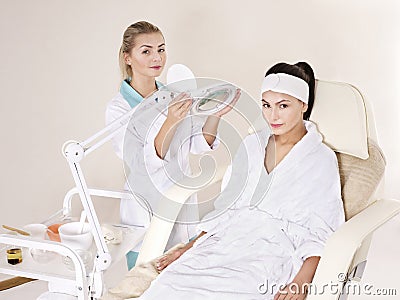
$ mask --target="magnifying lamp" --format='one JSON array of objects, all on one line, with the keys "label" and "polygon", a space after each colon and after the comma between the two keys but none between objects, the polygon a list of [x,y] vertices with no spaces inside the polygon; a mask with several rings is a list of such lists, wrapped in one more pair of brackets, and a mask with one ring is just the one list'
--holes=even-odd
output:
[{"label": "magnifying lamp", "polygon": [[230,104],[233,100],[235,96],[237,88],[231,84],[227,83],[223,84],[221,83],[191,92],[191,94],[194,100],[191,110],[191,114],[204,114],[208,115],[216,113],[224,108]]},{"label": "magnifying lamp", "polygon": [[165,88],[173,93],[173,97],[180,93],[185,92],[190,94],[193,99],[193,102],[191,110],[191,114],[197,114],[208,115],[213,114],[223,109],[231,103],[235,96],[237,87],[229,83],[224,83],[210,84],[203,87],[197,87],[203,83],[202,78],[195,78],[193,73],[189,68],[182,64],[175,64],[168,69],[167,76],[167,84]]}]

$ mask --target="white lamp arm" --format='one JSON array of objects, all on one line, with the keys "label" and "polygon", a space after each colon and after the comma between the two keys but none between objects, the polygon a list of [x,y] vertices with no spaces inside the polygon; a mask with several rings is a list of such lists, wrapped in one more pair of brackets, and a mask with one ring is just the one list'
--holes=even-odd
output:
[{"label": "white lamp arm", "polygon": [[133,108],[122,116],[84,141],[83,142],[69,141],[65,143],[62,148],[62,153],[67,160],[71,170],[75,183],[76,187],[67,194],[64,200],[64,213],[70,208],[70,204],[68,203],[73,194],[79,193],[80,198],[88,219],[97,249],[96,268],[101,271],[107,269],[111,263],[111,257],[109,253],[108,248],[103,237],[100,225],[92,202],[91,195],[94,195],[93,190],[88,188],[79,162],[87,155],[101,146],[108,141],[120,131],[124,129],[126,125],[135,110]]},{"label": "white lamp arm", "polygon": [[[79,161],[83,158],[82,154],[86,156],[101,146],[105,143],[110,140],[122,130],[126,127],[125,126],[133,114],[135,109],[131,109],[123,115],[109,124],[101,130],[96,133],[82,142],[72,141],[66,141],[62,147],[62,154],[66,157],[68,161],[74,160],[75,161]],[[91,145],[91,143],[100,138],[101,139]]]}]

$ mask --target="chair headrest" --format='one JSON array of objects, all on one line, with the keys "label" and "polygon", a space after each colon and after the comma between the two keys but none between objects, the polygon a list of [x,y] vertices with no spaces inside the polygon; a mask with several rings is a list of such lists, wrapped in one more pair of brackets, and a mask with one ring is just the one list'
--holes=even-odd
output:
[{"label": "chair headrest", "polygon": [[319,130],[324,138],[324,142],[331,147],[334,151],[350,155],[364,159],[368,159],[368,147],[367,138],[368,140],[366,109],[363,97],[357,89],[350,84],[317,80],[316,85],[315,103],[310,118],[311,121],[315,122]]}]

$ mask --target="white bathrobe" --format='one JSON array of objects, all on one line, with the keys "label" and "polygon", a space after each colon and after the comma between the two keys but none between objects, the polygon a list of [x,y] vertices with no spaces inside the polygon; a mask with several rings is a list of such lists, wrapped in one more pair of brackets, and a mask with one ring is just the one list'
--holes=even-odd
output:
[{"label": "white bathrobe", "polygon": [[205,216],[197,230],[208,232],[196,242],[194,246],[168,267],[153,281],[151,286],[139,299],[219,299],[272,299],[277,290],[291,281],[298,272],[305,259],[311,256],[320,256],[327,239],[344,221],[344,214],[341,195],[338,168],[335,153],[322,143],[322,138],[312,123],[305,121],[307,133],[292,149],[270,174],[265,171],[264,162],[265,149],[269,135],[267,130],[248,136],[239,149],[231,168],[224,177],[225,188],[215,203],[216,210]]}]

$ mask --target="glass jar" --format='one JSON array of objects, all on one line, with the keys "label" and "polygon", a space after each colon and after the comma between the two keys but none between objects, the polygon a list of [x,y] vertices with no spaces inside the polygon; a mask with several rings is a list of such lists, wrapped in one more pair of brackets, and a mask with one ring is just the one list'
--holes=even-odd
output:
[{"label": "glass jar", "polygon": [[18,264],[22,262],[22,252],[21,248],[16,247],[12,247],[6,250],[7,256],[7,262],[12,265],[14,265]]}]

